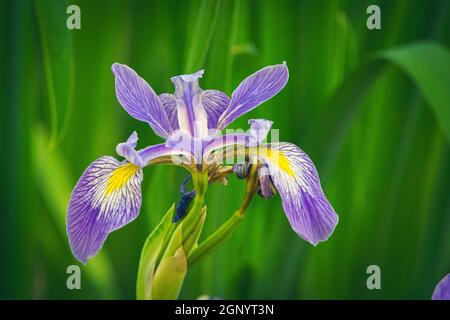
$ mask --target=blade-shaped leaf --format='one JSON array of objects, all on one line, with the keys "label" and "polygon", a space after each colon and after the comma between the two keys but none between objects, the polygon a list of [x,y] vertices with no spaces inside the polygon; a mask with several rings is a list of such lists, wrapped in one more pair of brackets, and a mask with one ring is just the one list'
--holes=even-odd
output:
[{"label": "blade-shaped leaf", "polygon": [[423,42],[421,43],[415,43],[382,52],[381,56],[398,66],[407,74],[416,85],[431,108],[449,143],[450,143],[450,92],[449,88],[450,82],[450,52],[444,47],[438,44],[430,42]]},{"label": "blade-shaped leaf", "polygon": [[55,146],[62,138],[66,130],[71,115],[73,86],[73,63],[71,45],[71,40],[68,29],[66,26],[66,10],[68,6],[66,1],[39,0],[34,2],[39,24],[42,55],[47,87],[51,133],[50,134],[50,146]]},{"label": "blade-shaped leaf", "polygon": [[175,206],[173,205],[164,216],[160,222],[147,238],[142,250],[138,270],[136,290],[137,299],[152,299],[152,284],[158,258],[164,247],[164,241],[170,228],[173,214]]},{"label": "blade-shaped leaf", "polygon": [[[378,53],[348,76],[327,103],[328,117],[317,119],[307,138],[307,144],[313,145],[315,150],[312,158],[317,159],[320,164],[322,177],[326,177],[330,168],[330,164],[333,163],[352,124],[362,105],[362,101],[388,63],[399,66],[416,85],[428,103],[450,144],[450,109],[447,104],[450,99],[450,92],[447,87],[450,82],[450,52],[436,43],[428,43],[418,42]],[[408,106],[397,106],[404,109],[404,112],[408,112]]]}]

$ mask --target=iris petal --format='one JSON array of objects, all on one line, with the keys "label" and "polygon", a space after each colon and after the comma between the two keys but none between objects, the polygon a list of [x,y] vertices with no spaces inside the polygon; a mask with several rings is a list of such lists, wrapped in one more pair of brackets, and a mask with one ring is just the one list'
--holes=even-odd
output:
[{"label": "iris petal", "polygon": [[201,138],[206,137],[208,133],[207,126],[207,115],[200,101],[200,95],[203,91],[199,86],[199,78],[201,78],[203,74],[203,69],[192,74],[176,76],[171,78],[171,79],[175,86],[175,91],[174,95],[176,102],[179,128],[188,132],[194,137]]},{"label": "iris petal", "polygon": [[130,162],[133,163],[141,168],[145,166],[145,162],[139,154],[135,149],[138,139],[137,133],[134,131],[127,140],[127,141],[123,143],[119,143],[116,148],[116,152],[120,155],[122,156]]},{"label": "iris petal", "polygon": [[437,285],[434,292],[433,291],[432,300],[450,300],[450,274],[447,274]]},{"label": "iris petal", "polygon": [[89,258],[96,255],[110,233],[129,223],[138,216],[141,205],[141,183],[143,179],[142,169],[131,163],[121,163],[112,157],[105,156],[96,160],[88,167],[79,180],[72,193],[67,211],[67,232],[71,249],[74,255],[79,261],[86,263]]},{"label": "iris petal", "polygon": [[256,146],[262,142],[267,136],[272,126],[273,122],[265,119],[251,119],[247,122],[250,124],[250,129],[248,133],[240,133],[221,135],[214,138],[208,143],[204,150],[205,157],[207,157],[210,152],[214,150],[235,145],[239,147],[244,147],[244,148]]},{"label": "iris petal", "polygon": [[230,102],[230,100],[226,94],[220,91],[214,90],[204,90],[201,95],[201,102],[207,114],[208,122],[208,129],[216,129],[217,127],[219,118],[228,106]]},{"label": "iris petal", "polygon": [[148,83],[143,79],[132,69],[125,65],[116,63],[112,65],[112,70],[115,76],[115,85],[117,98],[124,109],[133,117],[139,120],[147,122],[152,127],[156,134],[164,138],[171,134],[174,130],[171,125],[164,109],[158,97]]},{"label": "iris petal", "polygon": [[266,67],[256,72],[245,79],[241,83],[233,93],[232,95],[230,104],[220,117],[218,126],[218,130],[220,131],[233,121],[242,115],[252,110],[275,95],[284,88],[288,80],[288,69],[285,63]]},{"label": "iris petal", "polygon": [[261,143],[267,136],[272,126],[273,122],[269,120],[263,119],[250,119],[248,122],[250,126],[250,133],[255,137],[259,144],[260,143]]},{"label": "iris petal", "polygon": [[307,155],[295,145],[288,143],[277,143],[277,144],[266,145],[266,149],[262,156],[262,162],[267,166],[274,185],[281,197],[284,210],[293,229],[298,235],[315,246],[318,242],[327,240],[334,230],[338,222],[338,217],[331,205],[323,193],[315,166]]},{"label": "iris petal", "polygon": [[173,130],[175,131],[179,128],[177,110],[177,106],[175,98],[173,94],[164,93],[158,96],[162,104],[170,123],[171,123]]}]

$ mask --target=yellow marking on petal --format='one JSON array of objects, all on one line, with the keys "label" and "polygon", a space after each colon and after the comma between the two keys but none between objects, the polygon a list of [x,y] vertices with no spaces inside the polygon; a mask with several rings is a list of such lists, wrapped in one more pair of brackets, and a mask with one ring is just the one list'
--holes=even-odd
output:
[{"label": "yellow marking on petal", "polygon": [[291,176],[294,176],[294,172],[291,167],[290,161],[282,151],[275,150],[271,149],[267,149],[267,157],[269,160]]},{"label": "yellow marking on petal", "polygon": [[106,190],[105,192],[107,195],[110,194],[124,186],[135,174],[139,167],[132,163],[128,163],[121,166],[114,170],[108,180]]},{"label": "yellow marking on petal", "polygon": [[249,149],[250,153],[256,152],[258,156],[260,156],[264,157],[270,161],[272,163],[280,168],[280,169],[284,171],[289,175],[293,177],[295,174],[292,168],[289,160],[287,156],[281,151],[268,148],[251,148]]}]

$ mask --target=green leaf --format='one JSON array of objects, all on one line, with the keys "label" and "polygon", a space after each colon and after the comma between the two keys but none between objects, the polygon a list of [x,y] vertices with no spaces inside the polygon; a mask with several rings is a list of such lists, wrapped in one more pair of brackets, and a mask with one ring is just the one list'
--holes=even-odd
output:
[{"label": "green leaf", "polygon": [[385,58],[402,69],[411,79],[416,85],[431,108],[449,143],[450,143],[450,109],[449,105],[450,99],[450,92],[449,88],[450,82],[450,52],[444,47],[438,44],[430,42],[423,42],[421,43],[414,43],[382,52],[380,56]]},{"label": "green leaf", "polygon": [[164,241],[172,224],[171,223],[175,206],[173,205],[164,216],[156,227],[151,233],[146,240],[141,253],[138,270],[136,290],[137,299],[152,299],[152,291],[154,276],[158,258],[164,247]]},{"label": "green leaf", "polygon": [[[75,181],[69,173],[67,162],[61,153],[59,149],[50,150],[46,142],[49,139],[44,130],[41,126],[37,125],[33,130],[32,149],[33,177],[45,202],[49,210],[49,217],[56,226],[58,233],[57,237],[65,240],[57,244],[58,249],[67,257],[71,257],[72,264],[74,259],[71,255],[67,240],[66,231],[66,210],[69,200],[72,187],[71,181]],[[109,257],[105,251],[100,251],[87,265],[82,267],[88,278],[97,287],[103,298],[117,298],[117,284],[115,280],[115,275],[112,264]],[[44,237],[51,232],[51,228],[47,228],[38,239],[45,243]]]},{"label": "green leaf", "polygon": [[40,37],[44,70],[45,72],[49,106],[50,112],[50,127],[51,129],[49,146],[54,147],[61,140],[67,128],[70,119],[72,107],[73,87],[73,62],[71,46],[71,39],[69,35],[69,31],[66,26],[66,20],[67,16],[66,11],[68,3],[64,1],[39,0],[35,2],[35,6],[39,24]]},{"label": "green leaf", "polygon": [[182,246],[174,253],[176,255],[163,259],[158,267],[153,280],[153,293],[154,291],[153,299],[160,300],[176,299],[179,294],[187,272],[187,258]]},{"label": "green leaf", "polygon": [[[319,159],[322,177],[326,177],[339,152],[352,124],[362,105],[363,100],[385,68],[389,63],[399,66],[417,86],[427,102],[450,143],[450,109],[447,104],[450,99],[450,92],[447,87],[450,82],[450,54],[446,49],[435,43],[426,43],[418,42],[385,51],[381,51],[368,60],[350,74],[337,89],[335,93],[327,103],[326,109],[329,116],[317,119],[306,139],[308,144],[314,147],[313,159]],[[403,112],[408,112],[408,106],[396,106],[403,109]],[[317,145],[317,141],[324,142]]]},{"label": "green leaf", "polygon": [[190,235],[185,241],[183,245],[183,247],[188,257],[198,245],[198,241],[200,237],[205,222],[207,209],[206,205],[202,208],[202,213],[197,222],[193,231]]},{"label": "green leaf", "polygon": [[200,68],[202,68],[205,62],[209,50],[216,26],[218,16],[220,10],[221,0],[202,0],[191,4],[191,11],[189,19],[189,23],[188,27],[192,30],[188,33],[190,37],[188,44],[185,72],[193,72]]}]

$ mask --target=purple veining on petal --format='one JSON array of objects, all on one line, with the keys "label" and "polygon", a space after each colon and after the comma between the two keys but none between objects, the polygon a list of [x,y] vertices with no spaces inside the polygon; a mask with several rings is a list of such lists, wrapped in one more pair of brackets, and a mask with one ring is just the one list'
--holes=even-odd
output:
[{"label": "purple veining on petal", "polygon": [[219,118],[228,106],[230,102],[230,100],[226,94],[220,91],[214,90],[204,90],[201,95],[201,102],[207,114],[208,120],[208,129],[216,129],[217,127]]},{"label": "purple veining on petal", "polygon": [[175,131],[179,129],[178,119],[177,106],[175,98],[173,94],[164,93],[158,96],[161,102],[166,113],[170,123],[173,129],[173,131]]},{"label": "purple veining on petal", "polygon": [[158,97],[148,83],[143,79],[132,69],[125,65],[116,63],[112,65],[112,70],[115,76],[115,85],[117,98],[124,109],[133,117],[139,120],[147,122],[159,136],[165,138],[173,132],[173,129]]},{"label": "purple veining on petal", "polygon": [[432,296],[432,300],[450,300],[450,274],[447,274],[437,285],[434,291]]},{"label": "purple veining on petal", "polygon": [[230,104],[220,117],[217,129],[222,130],[233,121],[242,115],[252,110],[262,103],[270,99],[283,89],[288,80],[288,69],[285,63],[277,65],[269,66],[264,68],[247,77],[237,88],[232,95]]},{"label": "purple veining on petal", "polygon": [[[318,242],[327,240],[334,230],[338,222],[338,217],[331,205],[323,193],[315,166],[307,155],[295,145],[288,143],[279,143],[266,146],[271,150],[270,157],[261,160],[268,166],[272,180],[276,189],[279,193],[281,197],[284,210],[293,229],[297,234],[315,246]],[[284,159],[278,159],[278,165],[273,158],[278,156]]]},{"label": "purple veining on petal", "polygon": [[[142,170],[128,163],[124,164],[109,156],[104,156],[91,163],[77,183],[72,193],[67,210],[67,232],[71,249],[75,257],[85,264],[89,258],[96,255],[101,248],[109,233],[129,223],[138,216],[141,205],[141,184],[143,177]],[[114,179],[127,178],[119,184],[111,185],[111,177],[115,174]],[[128,175],[120,175],[117,170],[130,170]]]}]

